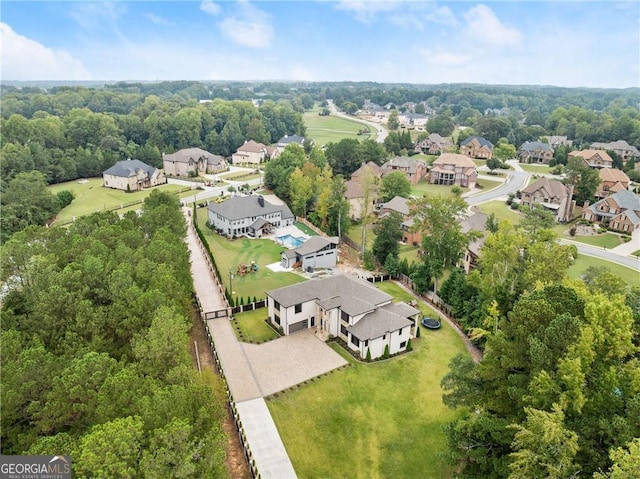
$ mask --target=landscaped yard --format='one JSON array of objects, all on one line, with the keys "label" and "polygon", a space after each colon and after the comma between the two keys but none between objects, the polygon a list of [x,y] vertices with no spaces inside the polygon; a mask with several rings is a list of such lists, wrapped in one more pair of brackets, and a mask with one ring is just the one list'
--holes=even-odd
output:
[{"label": "landscaped yard", "polygon": [[[411,341],[415,351],[386,361],[367,364],[355,362],[348,356],[353,365],[271,399],[267,403],[298,476],[306,478],[331,478],[338,477],[361,478],[441,478],[450,476],[454,469],[443,459],[446,449],[443,427],[455,418],[457,413],[442,404],[440,382],[448,370],[449,361],[459,353],[467,354],[464,343],[455,331],[445,323],[441,329],[436,331],[421,329],[421,338]],[[394,285],[381,287],[404,300],[408,293]]]},{"label": "landscaped yard", "polygon": [[608,249],[618,246],[623,243],[620,236],[612,233],[604,233],[596,235],[578,235],[571,237],[567,235],[566,237],[578,242],[579,242]]},{"label": "landscaped yard", "polygon": [[[330,142],[338,142],[345,138],[355,138],[359,140],[371,138],[376,139],[376,131],[374,128],[358,122],[331,115],[329,116],[322,116],[318,115],[320,108],[316,106],[311,110],[305,112],[303,116],[304,123],[306,127],[306,137],[313,139],[315,144],[319,146],[325,145]],[[358,135],[359,130],[369,130],[372,134]]]},{"label": "landscaped yard", "polygon": [[[72,191],[75,195],[75,199],[57,215],[56,221],[61,222],[73,219],[73,218],[104,210],[109,209],[144,199],[155,189],[165,192],[175,192],[185,188],[184,186],[171,184],[167,184],[139,191],[128,193],[124,191],[105,187],[102,186],[103,178],[93,178],[82,184],[78,180],[52,185],[48,189],[54,194],[63,190],[67,190]],[[179,195],[180,198],[194,194],[188,191]],[[132,209],[139,209],[139,207]]]},{"label": "landscaped yard", "polygon": [[477,184],[482,187],[482,192],[485,192],[495,188],[503,184],[504,183],[503,181],[495,180],[490,180],[483,178],[481,178],[477,180]]},{"label": "landscaped yard", "polygon": [[[283,247],[268,239],[255,239],[241,238],[233,240],[229,240],[215,233],[206,227],[207,215],[207,208],[197,208],[197,215],[198,224],[208,243],[225,286],[229,290],[231,272],[233,276],[233,290],[238,298],[243,297],[246,303],[247,297],[251,298],[264,299],[266,291],[304,281],[303,277],[297,274],[289,272],[275,272],[266,267],[267,264],[279,262]],[[254,260],[258,266],[258,271],[248,273],[242,276],[237,274],[237,268],[239,264],[250,264]]]},{"label": "landscaped yard", "polygon": [[614,274],[622,278],[628,285],[640,285],[640,274],[636,271],[621,265],[587,255],[579,254],[574,264],[569,268],[568,273],[569,277],[576,278],[580,278],[589,267],[604,267],[610,270]]},{"label": "landscaped yard", "polygon": [[530,164],[520,163],[520,167],[525,171],[532,173],[541,173],[550,174],[552,169],[549,166],[545,165]]},{"label": "landscaped yard", "polygon": [[[426,194],[433,195],[437,195],[445,197],[451,197],[455,196],[452,191],[453,186],[439,185],[429,183],[425,180],[422,180],[416,184],[412,186],[411,193],[412,195],[420,197]],[[461,188],[463,194],[470,190],[466,188]]]},{"label": "landscaped yard", "polygon": [[522,215],[511,209],[509,207],[504,201],[500,201],[496,200],[485,203],[480,204],[477,208],[483,213],[489,215],[493,212],[498,221],[506,220],[513,224],[517,224],[522,219]]},{"label": "landscaped yard", "polygon": [[237,337],[241,341],[253,343],[260,343],[274,339],[280,336],[270,327],[266,324],[265,320],[268,314],[268,308],[261,308],[255,310],[237,314],[234,315],[234,320],[232,324]]}]

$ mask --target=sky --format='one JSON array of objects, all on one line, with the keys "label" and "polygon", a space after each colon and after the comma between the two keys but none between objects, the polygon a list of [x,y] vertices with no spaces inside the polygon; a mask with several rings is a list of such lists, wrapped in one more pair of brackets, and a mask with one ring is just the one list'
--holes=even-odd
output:
[{"label": "sky", "polygon": [[0,5],[0,80],[81,80],[104,81],[219,80],[369,81],[378,82],[434,84],[443,83],[534,84],[570,87],[624,88],[640,86],[640,2],[588,1],[483,1],[479,2],[395,1],[194,1],[66,2],[1,0]]}]

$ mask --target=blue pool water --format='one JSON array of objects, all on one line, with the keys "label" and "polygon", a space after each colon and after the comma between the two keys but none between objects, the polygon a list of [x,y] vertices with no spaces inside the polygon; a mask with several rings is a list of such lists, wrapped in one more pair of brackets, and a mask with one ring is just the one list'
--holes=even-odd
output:
[{"label": "blue pool water", "polygon": [[295,237],[289,234],[285,235],[276,237],[276,239],[285,245],[289,248],[296,248],[300,246],[305,242],[305,238],[301,237]]}]

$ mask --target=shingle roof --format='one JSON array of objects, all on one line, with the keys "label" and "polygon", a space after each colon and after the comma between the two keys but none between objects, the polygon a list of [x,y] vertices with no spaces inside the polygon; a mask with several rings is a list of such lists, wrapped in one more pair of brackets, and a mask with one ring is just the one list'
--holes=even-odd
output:
[{"label": "shingle roof", "polygon": [[629,145],[627,141],[623,140],[619,140],[608,143],[604,143],[598,142],[591,144],[592,148],[599,148],[613,150],[628,150],[632,152],[636,156],[640,156],[640,152],[635,146]]},{"label": "shingle roof", "polygon": [[460,221],[461,229],[462,233],[466,233],[470,231],[477,231],[482,232],[486,231],[486,223],[489,215],[482,213],[474,213],[469,216],[465,218]]},{"label": "shingle roof", "polygon": [[471,136],[462,141],[460,144],[462,146],[466,145],[474,139],[476,139],[481,146],[484,146],[490,149],[494,148],[493,147],[493,144],[489,141],[482,137],[478,136]]},{"label": "shingle roof", "polygon": [[409,214],[408,200],[404,198],[399,196],[395,196],[394,198],[387,202],[382,204],[382,209],[386,209],[398,212],[405,216]]},{"label": "shingle roof", "polygon": [[155,168],[135,159],[131,159],[129,160],[117,161],[115,165],[104,171],[103,174],[119,177],[124,177],[137,176],[139,171],[141,170],[147,174],[147,176],[152,177],[157,168]]},{"label": "shingle roof", "polygon": [[355,171],[353,172],[351,176],[356,178],[368,170],[372,172],[374,175],[379,176],[382,174],[382,168],[372,161],[370,161],[364,164]]},{"label": "shingle roof", "polygon": [[312,236],[305,241],[302,245],[294,250],[298,254],[302,256],[312,253],[314,253],[320,250],[330,244],[339,244],[339,237],[332,237]]},{"label": "shingle roof", "polygon": [[614,215],[607,215],[602,212],[597,210],[599,204],[608,200],[614,200],[617,205],[622,209],[624,209],[627,216],[632,222],[634,225],[640,223],[640,216],[638,216],[640,212],[640,197],[632,192],[627,190],[620,191],[613,194],[607,198],[601,200],[589,206],[589,209],[595,214],[605,216],[616,216]]},{"label": "shingle roof", "polygon": [[521,145],[520,149],[526,151],[530,152],[538,150],[549,151],[554,151],[550,144],[538,141],[533,141],[531,142],[526,142]]},{"label": "shingle roof", "polygon": [[598,155],[603,159],[601,160],[612,163],[613,161],[607,152],[603,150],[589,149],[584,150],[575,150],[570,152],[568,156],[575,157],[580,157],[586,160],[590,160],[593,156]]},{"label": "shingle roof", "polygon": [[363,195],[363,189],[359,182],[354,179],[345,182],[346,189],[345,192],[345,198],[350,199],[361,198]]},{"label": "shingle roof", "polygon": [[415,172],[419,164],[426,168],[426,163],[421,160],[417,160],[406,157],[396,157],[382,165],[382,169],[389,173],[395,171],[392,167],[407,169],[411,174],[415,173]]},{"label": "shingle roof", "polygon": [[405,317],[399,315],[385,307],[382,307],[366,315],[354,325],[347,328],[347,330],[361,341],[374,339],[408,326],[412,326],[412,322]]},{"label": "shingle roof", "polygon": [[630,181],[629,177],[622,171],[618,169],[614,168],[604,168],[599,171],[599,175],[602,181],[614,182],[629,183]]},{"label": "shingle roof", "polygon": [[266,153],[266,146],[253,140],[247,141],[241,146],[237,149],[237,152],[258,153],[265,151]]},{"label": "shingle roof", "polygon": [[249,217],[263,216],[272,213],[281,212],[281,218],[285,219],[294,217],[291,211],[286,205],[274,205],[263,199],[261,205],[259,196],[252,195],[242,197],[238,196],[230,198],[220,203],[210,202],[208,206],[208,210],[214,213],[219,214],[229,220],[236,220]]},{"label": "shingle roof", "polygon": [[452,153],[442,153],[436,161],[434,161],[433,166],[436,167],[442,165],[454,165],[457,167],[467,167],[475,169],[476,166],[472,159],[467,156],[462,154]]},{"label": "shingle roof", "polygon": [[208,164],[216,165],[225,160],[221,156],[212,154],[200,148],[185,148],[187,149],[182,149],[172,154],[167,154],[163,155],[163,160],[172,162],[187,163],[191,160],[197,161],[201,158],[205,158]]},{"label": "shingle roof", "polygon": [[522,190],[522,194],[523,193],[533,194],[542,188],[546,190],[551,197],[564,198],[569,194],[566,186],[557,180],[553,180],[543,177],[528,186]]},{"label": "shingle roof", "polygon": [[305,138],[297,135],[291,135],[289,136],[285,135],[285,136],[281,138],[278,142],[279,145],[287,145],[292,143],[296,143],[302,145],[304,142]]}]

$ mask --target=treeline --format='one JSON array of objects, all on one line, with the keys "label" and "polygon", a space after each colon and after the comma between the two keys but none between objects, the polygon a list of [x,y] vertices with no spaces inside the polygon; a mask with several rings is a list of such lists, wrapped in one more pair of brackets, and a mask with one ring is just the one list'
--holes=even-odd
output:
[{"label": "treeline", "polygon": [[184,242],[186,226],[176,197],[154,191],[145,201],[141,216],[131,211],[122,218],[113,213],[98,213],[78,219],[68,229],[32,227],[20,232],[3,246],[2,280],[7,286],[2,303],[1,447],[3,454],[70,454],[75,477],[228,477],[224,464],[225,437],[222,428],[224,409],[217,376],[195,372],[189,352],[192,283],[188,250]]},{"label": "treeline", "polygon": [[183,148],[200,147],[212,153],[228,157],[249,138],[267,144],[276,142],[285,135],[305,133],[301,112],[304,108],[301,100],[264,101],[258,108],[248,101],[216,99],[208,103],[200,103],[188,96],[173,95],[163,98],[154,95],[84,88],[64,88],[45,93],[5,92],[2,97],[3,117],[0,121],[2,144],[0,160],[0,175],[4,183],[21,172],[36,170],[44,174],[49,183],[57,183],[80,178],[96,176],[119,160],[135,158],[157,167],[162,167],[162,153],[170,153]]}]

